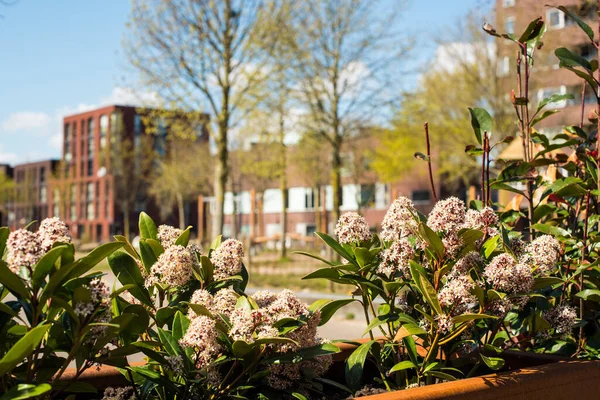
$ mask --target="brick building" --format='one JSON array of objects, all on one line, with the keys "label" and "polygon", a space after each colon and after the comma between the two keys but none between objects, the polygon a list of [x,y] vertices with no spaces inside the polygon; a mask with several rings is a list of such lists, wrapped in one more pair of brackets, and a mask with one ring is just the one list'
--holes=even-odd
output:
[{"label": "brick building", "polygon": [[[588,0],[541,1],[537,0],[496,0],[496,28],[498,32],[514,33],[518,35],[523,32],[529,23],[537,17],[542,17],[548,28],[542,40],[545,45],[535,53],[535,64],[532,70],[531,86],[529,90],[530,100],[535,104],[553,94],[572,94],[574,99],[554,104],[551,108],[560,110],[560,112],[549,117],[537,125],[538,130],[550,136],[554,135],[565,125],[579,125],[581,112],[582,80],[570,71],[559,68],[559,61],[553,51],[560,47],[565,47],[589,60],[597,59],[597,51],[587,36],[574,21],[561,11],[545,4],[563,5],[579,16],[591,26],[597,26],[596,2]],[[507,94],[516,87],[516,45],[505,39],[497,39],[498,71],[504,89]],[[589,84],[585,94],[585,103],[588,110],[597,103]]]},{"label": "brick building", "polygon": [[[107,241],[115,234],[123,234],[127,223],[134,233],[137,229],[137,215],[142,211],[153,212],[153,205],[147,194],[147,186],[142,179],[151,172],[157,161],[168,152],[168,124],[159,117],[154,117],[156,110],[146,109],[141,110],[134,107],[113,105],[65,117],[63,123],[64,134],[61,179],[54,191],[56,202],[61,204],[54,208],[54,214],[59,215],[69,225],[73,237],[89,241]],[[204,122],[195,134],[198,140],[207,140],[207,132]]]},{"label": "brick building", "polygon": [[9,213],[8,202],[12,195],[7,186],[12,181],[13,175],[13,169],[10,165],[6,164],[0,164],[0,186],[2,186],[0,194],[0,226],[8,226],[8,217]]},{"label": "brick building", "polygon": [[6,224],[12,229],[16,229],[24,226],[33,221],[40,221],[45,218],[51,216],[52,202],[51,194],[52,192],[52,179],[57,170],[59,164],[59,160],[46,160],[16,165],[12,170],[12,175],[14,186],[10,191],[13,194],[8,196],[6,219]]},{"label": "brick building", "polygon": [[[428,213],[433,205],[426,164],[415,162],[415,169],[411,174],[392,184],[379,182],[375,172],[369,168],[369,157],[358,160],[357,148],[361,154],[376,146],[376,140],[368,135],[346,142],[343,154],[341,213],[351,211],[360,212],[373,228],[377,229],[392,201],[399,196],[405,196],[412,199],[417,209],[424,213]],[[225,220],[223,234],[227,237],[232,236],[251,237],[259,240],[276,238],[281,232],[282,193],[278,181],[268,182],[261,188],[248,180],[241,180],[236,192],[228,191],[225,196]],[[336,221],[332,221],[333,192],[328,171],[322,185],[318,187],[308,185],[297,165],[288,161],[287,178],[288,183],[287,230],[288,237],[313,237],[313,233],[317,230],[332,232]],[[298,150],[291,145],[287,150],[288,160],[293,160],[293,153]],[[356,174],[351,164],[361,162],[362,173]],[[436,193],[440,194],[440,179],[436,179]]]},{"label": "brick building", "polygon": [[[517,35],[523,32],[529,23],[537,17],[542,17],[546,23],[547,29],[542,40],[544,45],[534,53],[535,63],[532,69],[529,92],[529,97],[532,104],[530,108],[534,110],[537,103],[553,94],[572,94],[575,98],[552,104],[548,109],[560,111],[537,124],[536,129],[547,136],[550,140],[561,131],[563,126],[580,125],[582,98],[584,98],[584,128],[589,124],[587,113],[596,106],[596,99],[589,85],[582,97],[582,80],[570,71],[559,67],[559,61],[553,52],[561,46],[589,60],[595,60],[598,56],[597,49],[590,42],[588,37],[579,27],[576,22],[563,12],[546,4],[563,5],[593,27],[597,25],[597,5],[595,1],[587,0],[564,0],[551,2],[535,0],[496,0],[495,10],[496,16],[495,28],[499,32],[513,33]],[[514,43],[503,39],[496,39],[497,47],[498,72],[504,92],[509,96],[510,91],[517,88],[516,75],[516,58],[517,50]],[[514,140],[498,157],[505,159],[523,159],[523,154],[521,140]],[[500,203],[506,204],[515,196],[509,192],[501,191]],[[526,206],[524,201],[521,207]]]}]

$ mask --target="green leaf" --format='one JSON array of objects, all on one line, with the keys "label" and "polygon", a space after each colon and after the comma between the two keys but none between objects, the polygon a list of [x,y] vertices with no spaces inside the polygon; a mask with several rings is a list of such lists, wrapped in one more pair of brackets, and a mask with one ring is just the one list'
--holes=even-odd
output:
[{"label": "green leaf", "polygon": [[443,259],[445,250],[443,243],[441,239],[437,233],[433,231],[430,227],[423,223],[419,223],[419,232],[424,240],[427,242],[432,253],[437,259],[441,261]]},{"label": "green leaf", "polygon": [[554,226],[547,224],[535,224],[531,226],[535,230],[544,233],[552,235],[556,237],[570,237],[571,235],[569,232],[562,228],[555,226]]},{"label": "green leaf", "polygon": [[144,304],[152,307],[153,304],[145,287],[144,286],[144,280],[137,264],[131,256],[123,251],[111,254],[108,258],[108,262],[111,269],[121,284],[125,285],[134,284],[138,287],[136,288],[129,289],[130,293]]},{"label": "green leaf", "polygon": [[326,279],[333,282],[343,284],[348,284],[349,281],[341,278],[342,274],[338,269],[330,267],[325,267],[327,268],[322,268],[312,272],[303,277],[302,276],[302,280],[315,279]]},{"label": "green leaf", "polygon": [[189,243],[189,241],[191,230],[191,226],[188,226],[180,235],[176,240],[175,245],[181,245],[179,246],[187,247]]},{"label": "green leaf", "polygon": [[418,367],[411,361],[407,360],[406,361],[402,361],[394,365],[389,371],[389,373],[391,373],[412,368],[415,369]]},{"label": "green leaf", "polygon": [[549,117],[559,112],[558,110],[548,110],[546,111],[540,115],[534,118],[532,122],[531,121],[531,126],[535,126],[536,124]]},{"label": "green leaf", "polygon": [[47,383],[37,385],[29,384],[19,384],[9,389],[0,399],[1,400],[19,400],[28,399],[40,396],[52,390],[52,386]]},{"label": "green leaf", "polygon": [[471,125],[472,127],[478,142],[481,145],[483,141],[483,136],[484,132],[492,133],[493,125],[493,121],[491,116],[485,109],[479,108],[468,108],[471,115]]},{"label": "green leaf", "polygon": [[352,389],[356,391],[360,386],[361,379],[363,374],[364,364],[371,348],[377,342],[373,340],[360,345],[349,357],[346,362],[345,370],[346,384]]},{"label": "green leaf", "polygon": [[439,315],[443,314],[442,309],[438,300],[437,294],[434,288],[425,276],[419,274],[419,277],[421,289],[423,295],[428,304],[432,307],[435,312]]},{"label": "green leaf", "polygon": [[6,246],[6,242],[10,233],[10,232],[9,228],[5,227],[0,227],[0,259],[1,259],[4,253]]},{"label": "green leaf", "polygon": [[301,251],[295,251],[291,253],[294,254],[296,254],[306,256],[320,261],[331,266],[335,266],[337,264],[323,258],[313,254],[307,252]]},{"label": "green leaf", "polygon": [[204,281],[205,282],[209,282],[213,280],[214,267],[213,267],[212,263],[208,257],[206,256],[201,256],[200,260],[201,262],[201,267],[202,277]]},{"label": "green leaf", "polygon": [[12,293],[21,298],[25,299],[29,299],[30,295],[23,282],[19,277],[10,270],[4,261],[0,260],[0,283],[7,289]]},{"label": "green leaf", "polygon": [[488,367],[493,370],[498,370],[502,368],[504,366],[505,362],[502,358],[496,357],[488,357],[482,354],[480,354],[481,358]]},{"label": "green leaf", "polygon": [[582,20],[580,19],[578,15],[574,13],[570,10],[564,6],[558,6],[557,8],[566,14],[579,25],[579,26],[586,34],[590,39],[593,44],[594,42],[594,33],[593,29]]},{"label": "green leaf", "polygon": [[139,227],[140,235],[142,239],[158,239],[158,231],[155,223],[149,215],[144,212],[141,212],[139,218]]},{"label": "green leaf", "polygon": [[352,390],[351,390],[347,387],[335,381],[324,378],[316,377],[314,380],[334,387],[342,391],[346,392],[350,394],[353,394]]},{"label": "green leaf", "polygon": [[402,339],[404,345],[408,355],[411,360],[414,364],[418,364],[418,355],[415,340],[410,336],[409,336]]},{"label": "green leaf", "polygon": [[158,333],[161,343],[169,355],[175,356],[181,353],[181,349],[177,341],[170,332],[164,330],[158,327]]},{"label": "green leaf", "polygon": [[328,322],[337,311],[344,306],[350,303],[359,300],[355,299],[342,299],[338,300],[334,300],[325,305],[321,309],[321,319],[318,326],[321,326]]},{"label": "green leaf", "polygon": [[44,255],[38,262],[35,266],[32,276],[32,281],[34,289],[39,288],[44,281],[46,277],[50,272],[58,259],[67,248],[67,246],[58,246],[53,248]]},{"label": "green leaf", "polygon": [[457,324],[460,323],[474,320],[485,319],[497,319],[498,317],[492,315],[482,314],[462,314],[457,316],[453,317],[452,321]]},{"label": "green leaf", "polygon": [[454,381],[458,379],[452,375],[439,371],[435,370],[433,371],[429,371],[423,375],[427,376],[432,376],[448,381]]},{"label": "green leaf", "polygon": [[582,299],[591,301],[598,302],[600,303],[600,290],[592,289],[584,289],[576,294],[576,297],[582,298]]},{"label": "green leaf", "polygon": [[128,252],[131,256],[135,258],[139,258],[139,256],[136,251],[131,244],[128,239],[121,235],[115,235],[114,237],[117,242],[122,243],[123,243],[123,246],[124,250]]},{"label": "green leaf", "polygon": [[564,280],[560,278],[556,277],[537,277],[539,278],[535,278],[533,289],[541,289],[549,287],[558,284],[563,284]]},{"label": "green leaf", "polygon": [[315,234],[333,250],[345,259],[354,264],[354,260],[351,254],[350,254],[334,239],[328,235],[320,232],[316,232]]},{"label": "green leaf", "polygon": [[73,277],[77,277],[82,275],[86,273],[93,268],[99,263],[105,259],[116,251],[124,247],[126,243],[118,242],[110,242],[97,247],[85,256],[79,260],[78,265],[74,269],[73,273]]},{"label": "green leaf", "polygon": [[221,244],[222,240],[222,236],[220,235],[219,235],[212,241],[210,246],[209,249],[213,250],[218,248]]},{"label": "green leaf", "polygon": [[172,333],[174,339],[179,341],[183,337],[187,330],[190,324],[190,320],[184,315],[179,311],[177,311],[174,318],[173,322]]},{"label": "green leaf", "polygon": [[156,263],[157,257],[152,249],[148,243],[144,240],[140,240],[139,245],[141,258],[145,271],[149,274],[152,266]]},{"label": "green leaf", "polygon": [[7,374],[32,353],[42,340],[51,325],[47,324],[38,326],[32,329],[12,346],[0,361],[0,376]]},{"label": "green leaf", "polygon": [[555,55],[559,58],[561,67],[565,66],[570,67],[582,67],[592,73],[592,66],[588,60],[581,56],[572,52],[566,48],[562,47],[555,50]]},{"label": "green leaf", "polygon": [[536,19],[529,23],[529,24],[521,36],[518,40],[521,43],[526,43],[539,37],[543,31],[544,27],[544,22],[541,17]]},{"label": "green leaf", "polygon": [[394,342],[400,342],[398,341],[403,340],[408,337],[412,337],[414,335],[423,335],[428,333],[424,329],[417,325],[412,323],[404,323],[397,332],[394,338]]}]

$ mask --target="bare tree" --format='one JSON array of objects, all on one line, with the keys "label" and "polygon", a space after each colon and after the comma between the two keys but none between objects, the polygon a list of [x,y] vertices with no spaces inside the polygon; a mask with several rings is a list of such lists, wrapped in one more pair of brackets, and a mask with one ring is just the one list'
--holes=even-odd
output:
[{"label": "bare tree", "polygon": [[378,0],[307,0],[297,3],[288,24],[290,34],[285,36],[294,55],[290,60],[298,95],[309,116],[309,131],[319,133],[331,147],[331,182],[333,189],[333,219],[339,218],[341,195],[342,146],[345,140],[355,134],[359,128],[384,117],[384,109],[396,101],[401,74],[398,63],[409,46],[409,40],[403,40],[394,29],[398,25],[396,20],[401,2],[394,2],[390,5]]},{"label": "bare tree", "polygon": [[200,143],[181,139],[176,143],[171,143],[168,157],[159,163],[158,170],[151,182],[150,189],[150,194],[154,196],[159,207],[163,219],[170,215],[176,206],[178,212],[179,228],[186,229],[185,208],[186,203],[195,200],[200,192],[209,192],[210,190],[206,172],[210,172],[210,167],[212,160],[206,143]]},{"label": "bare tree", "polygon": [[123,215],[124,224],[123,229],[125,238],[130,236],[130,222],[137,200],[145,200],[150,176],[156,157],[153,147],[153,136],[139,134],[136,144],[136,133],[129,130],[122,113],[116,112],[111,122],[110,141],[105,150],[110,160],[108,173],[112,180],[114,190],[113,194],[117,207]]},{"label": "bare tree", "polygon": [[125,46],[131,62],[140,74],[144,82],[157,90],[167,103],[187,111],[210,111],[214,117],[212,135],[217,154],[214,171],[214,193],[216,204],[212,226],[214,236],[222,234],[224,197],[229,172],[228,161],[228,150],[230,130],[257,101],[254,90],[267,76],[263,67],[268,53],[263,45],[257,46],[252,43],[268,43],[274,35],[268,35],[259,21],[270,13],[261,0],[170,0],[133,0],[129,34]]}]

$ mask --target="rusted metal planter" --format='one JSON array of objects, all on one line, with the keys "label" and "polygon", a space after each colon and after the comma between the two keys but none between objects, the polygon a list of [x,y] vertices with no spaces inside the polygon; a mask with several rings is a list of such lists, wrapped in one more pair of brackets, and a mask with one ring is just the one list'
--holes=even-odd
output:
[{"label": "rusted metal planter", "polygon": [[[460,380],[364,397],[361,399],[370,400],[489,400],[495,399],[526,400],[558,400],[574,398],[578,400],[600,400],[600,361],[586,361],[570,360],[563,357],[511,351],[507,351],[501,356],[506,360],[507,371]],[[123,386],[129,384],[124,376],[112,366],[103,366],[97,369],[88,370],[77,379],[92,384],[100,391],[109,386]],[[343,381],[344,362],[356,347],[349,344],[337,344],[342,351],[334,356],[334,365],[331,371],[331,378]],[[69,380],[73,378],[73,372],[67,371],[60,380]]]}]

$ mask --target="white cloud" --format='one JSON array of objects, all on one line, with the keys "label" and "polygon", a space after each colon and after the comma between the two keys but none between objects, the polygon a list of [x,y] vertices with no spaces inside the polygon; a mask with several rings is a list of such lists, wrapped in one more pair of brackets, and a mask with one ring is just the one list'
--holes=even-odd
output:
[{"label": "white cloud", "polygon": [[[61,158],[63,131],[63,118],[68,115],[73,115],[109,105],[120,105],[142,107],[159,107],[162,102],[157,92],[137,91],[133,89],[124,87],[115,87],[109,95],[101,98],[97,104],[80,103],[74,106],[66,106],[58,108],[52,113],[25,111],[11,114],[0,123],[0,136],[10,135],[13,143],[17,141],[16,145],[10,146],[10,150],[4,150],[0,146],[0,163],[6,163],[13,164],[47,158]],[[13,151],[15,147],[20,151]],[[39,150],[31,150],[35,147]],[[20,136],[15,136],[16,132]]]},{"label": "white cloud", "polygon": [[487,53],[486,57],[494,58],[496,53],[495,43],[493,42],[476,42],[472,43],[468,42],[455,42],[439,45],[436,51],[434,66],[444,71],[453,72],[458,66],[460,62],[475,63],[480,55]]},{"label": "white cloud", "polygon": [[9,152],[5,152],[1,143],[0,146],[0,164],[8,164],[12,165],[16,163],[19,159],[19,157],[17,154]]},{"label": "white cloud", "polygon": [[34,133],[43,132],[48,126],[51,120],[51,116],[42,112],[34,112],[26,111],[12,114],[2,123],[1,130],[8,133]]},{"label": "white cloud", "polygon": [[111,105],[111,104],[132,106],[143,107],[141,106],[152,107],[157,107],[162,104],[162,100],[158,93],[153,91],[150,92],[144,91],[139,92],[134,89],[125,87],[115,87],[110,96],[102,98],[100,102],[103,105]]}]

